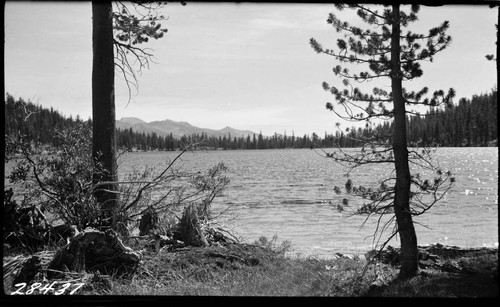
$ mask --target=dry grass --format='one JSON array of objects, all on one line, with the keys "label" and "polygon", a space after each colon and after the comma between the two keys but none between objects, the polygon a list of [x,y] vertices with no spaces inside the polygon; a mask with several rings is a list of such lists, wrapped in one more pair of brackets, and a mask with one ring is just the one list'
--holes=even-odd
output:
[{"label": "dry grass", "polygon": [[284,256],[291,246],[285,241],[279,246],[275,244],[275,240],[262,239],[251,245],[244,244],[228,245],[223,248],[213,247],[197,249],[193,248],[172,252],[164,250],[159,253],[153,252],[144,255],[144,262],[134,280],[130,282],[116,282],[113,286],[113,295],[145,295],[236,296],[334,296],[349,297],[362,296],[367,293],[372,283],[382,274],[389,276],[396,274],[396,270],[387,265],[368,268],[363,276],[366,260],[357,258],[320,259],[312,257],[302,258]]},{"label": "dry grass", "polygon": [[[203,248],[183,248],[169,251],[165,249],[158,251],[144,249],[141,266],[132,280],[122,280],[97,276],[85,276],[86,286],[77,294],[90,295],[141,296],[305,296],[363,297],[367,296],[390,297],[498,297],[498,252],[450,256],[437,268],[422,269],[419,275],[409,280],[397,280],[398,268],[388,264],[378,263],[365,268],[365,259],[343,257],[335,259],[301,258],[284,256],[289,249],[285,242],[278,246],[272,241],[262,240],[253,244],[214,245]],[[452,271],[458,262],[463,269],[459,271]]]},{"label": "dry grass", "polygon": [[360,296],[362,287],[366,291],[370,284],[370,273],[361,278],[364,261],[347,259],[323,260],[312,258],[295,259],[282,257],[264,260],[260,259],[258,264],[250,265],[237,262],[221,264],[221,262],[215,263],[198,259],[194,261],[188,257],[181,259],[175,259],[168,255],[158,255],[153,259],[148,259],[148,264],[131,283],[118,283],[114,285],[113,294],[118,295],[172,295],[237,296]]}]

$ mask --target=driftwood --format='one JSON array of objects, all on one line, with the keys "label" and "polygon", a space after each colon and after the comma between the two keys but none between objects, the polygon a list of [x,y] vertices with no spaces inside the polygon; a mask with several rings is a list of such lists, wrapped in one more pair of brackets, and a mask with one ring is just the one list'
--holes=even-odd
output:
[{"label": "driftwood", "polygon": [[80,272],[84,271],[91,272],[99,272],[103,274],[115,275],[123,277],[130,277],[135,273],[140,261],[140,255],[124,245],[121,240],[113,230],[108,230],[104,232],[92,229],[86,229],[71,240],[71,242],[58,251],[49,265],[49,269],[46,276],[50,279],[59,276],[61,272],[69,271]]}]

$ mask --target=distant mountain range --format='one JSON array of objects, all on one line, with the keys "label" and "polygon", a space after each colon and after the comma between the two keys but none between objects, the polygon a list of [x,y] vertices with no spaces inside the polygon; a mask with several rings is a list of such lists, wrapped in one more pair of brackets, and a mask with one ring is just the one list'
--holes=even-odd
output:
[{"label": "distant mountain range", "polygon": [[188,135],[205,133],[209,136],[221,137],[228,136],[230,133],[231,138],[236,137],[245,137],[250,135],[252,138],[253,134],[259,134],[248,130],[240,130],[228,127],[218,130],[197,127],[192,125],[187,122],[178,122],[168,119],[161,121],[146,122],[138,118],[132,117],[125,117],[116,121],[116,127],[122,129],[122,130],[132,128],[133,132],[155,133],[158,135],[166,136],[172,133],[172,137],[179,138],[184,135]]}]

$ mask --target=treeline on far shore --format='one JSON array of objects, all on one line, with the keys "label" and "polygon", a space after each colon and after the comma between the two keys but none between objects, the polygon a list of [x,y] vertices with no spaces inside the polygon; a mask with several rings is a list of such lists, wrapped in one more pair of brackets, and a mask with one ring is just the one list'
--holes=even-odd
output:
[{"label": "treeline on far shore", "polygon": [[[391,134],[392,128],[392,122],[387,121],[374,126],[354,127],[329,133],[325,132],[324,137],[314,133],[301,136],[274,133],[272,136],[263,136],[262,133],[236,137],[229,134],[222,137],[210,136],[204,133],[199,134],[187,135],[177,138],[171,134],[161,135],[153,133],[136,132],[131,129],[117,129],[116,133],[118,149],[132,151],[150,151],[154,150],[167,151],[177,150],[190,143],[199,143],[198,148],[210,150],[215,149],[229,150],[248,149],[310,148],[316,146],[327,148],[337,145],[341,147],[358,147],[362,145],[364,139],[376,136],[386,136]],[[471,99],[462,98],[450,108],[431,108],[425,114],[408,116],[407,120],[408,138],[408,146],[472,147],[487,146],[497,146],[497,90],[493,89],[489,94],[474,95]],[[92,126],[91,119],[83,120],[79,117],[65,117],[52,108],[48,109],[20,98],[16,99],[7,93],[5,101],[5,137],[14,136],[20,134],[29,135],[32,142],[49,146],[57,147],[57,143],[52,132],[70,127],[78,124]]]}]

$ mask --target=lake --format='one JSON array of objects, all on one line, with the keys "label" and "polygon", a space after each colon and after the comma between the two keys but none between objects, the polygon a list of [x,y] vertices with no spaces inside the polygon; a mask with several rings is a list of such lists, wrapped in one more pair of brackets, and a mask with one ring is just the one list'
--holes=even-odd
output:
[{"label": "lake", "polygon": [[[215,199],[211,209],[216,213],[225,212],[218,220],[234,234],[250,243],[262,236],[270,238],[277,234],[278,242],[288,239],[292,244],[294,253],[306,256],[331,257],[337,252],[348,253],[363,253],[374,247],[373,235],[378,216],[371,217],[361,228],[366,216],[350,216],[344,212],[338,212],[332,204],[339,204],[346,195],[334,193],[334,186],[344,187],[346,169],[310,149],[283,149],[273,150],[205,151],[186,152],[175,165],[184,169],[203,171],[222,161],[227,166],[230,183],[223,196]],[[455,186],[427,213],[415,218],[418,244],[439,243],[464,247],[498,246],[498,147],[484,148],[439,148],[434,156],[444,170],[450,170],[456,178]],[[133,152],[121,156],[120,179],[134,167],[153,166],[159,168],[179,154],[174,152]],[[357,168],[349,177],[355,185],[378,186],[378,181],[390,172],[388,165]],[[364,199],[349,197],[350,207],[358,207]],[[399,246],[398,239],[392,239],[389,244],[395,247]]]}]

